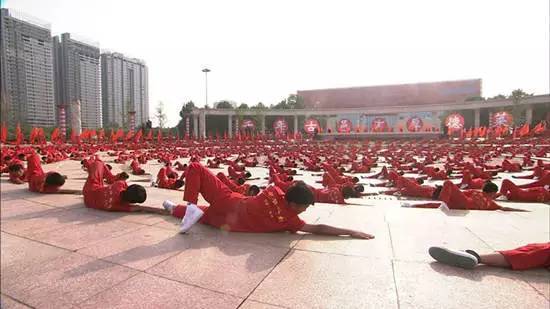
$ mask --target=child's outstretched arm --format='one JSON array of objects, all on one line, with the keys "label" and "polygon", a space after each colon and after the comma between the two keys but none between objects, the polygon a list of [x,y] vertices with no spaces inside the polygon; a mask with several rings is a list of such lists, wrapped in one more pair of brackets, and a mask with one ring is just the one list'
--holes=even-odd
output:
[{"label": "child's outstretched arm", "polygon": [[299,230],[308,233],[321,235],[344,236],[349,236],[354,238],[365,239],[373,239],[375,236],[362,232],[353,230],[334,227],[329,225],[321,224],[306,224]]}]

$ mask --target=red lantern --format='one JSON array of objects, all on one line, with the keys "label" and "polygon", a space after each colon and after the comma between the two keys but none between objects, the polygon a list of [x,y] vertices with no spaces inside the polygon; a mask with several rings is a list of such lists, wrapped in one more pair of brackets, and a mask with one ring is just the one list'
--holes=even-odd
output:
[{"label": "red lantern", "polygon": [[246,119],[242,121],[241,125],[241,129],[245,130],[247,129],[254,130],[255,128],[255,122],[253,120],[249,119]]},{"label": "red lantern", "polygon": [[371,131],[376,132],[385,132],[388,126],[387,121],[382,117],[376,117],[378,118],[374,118],[371,123]]},{"label": "red lantern", "polygon": [[461,114],[455,113],[448,115],[445,121],[445,126],[451,131],[455,131],[462,130],[464,127],[464,118]]},{"label": "red lantern", "polygon": [[338,123],[337,129],[339,133],[350,133],[352,129],[353,124],[352,124],[351,120],[347,119],[340,119]]},{"label": "red lantern", "polygon": [[320,132],[320,125],[318,120],[313,118],[308,118],[304,123],[304,131],[309,134],[312,134],[316,132]]},{"label": "red lantern", "polygon": [[491,114],[491,127],[508,127],[512,126],[513,122],[513,117],[510,113],[503,111],[504,112],[499,112]]},{"label": "red lantern", "polygon": [[417,132],[421,131],[422,127],[423,127],[423,123],[422,119],[417,116],[414,116],[408,119],[406,124],[407,126],[407,130],[410,132]]},{"label": "red lantern", "polygon": [[288,124],[285,119],[281,118],[279,118],[273,123],[273,127],[275,134],[286,134],[286,133],[288,129]]}]

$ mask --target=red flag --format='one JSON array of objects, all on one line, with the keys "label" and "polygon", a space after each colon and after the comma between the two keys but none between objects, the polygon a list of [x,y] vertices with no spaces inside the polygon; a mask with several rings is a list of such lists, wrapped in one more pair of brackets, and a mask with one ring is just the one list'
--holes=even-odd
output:
[{"label": "red flag", "polygon": [[152,140],[152,135],[153,131],[154,130],[150,129],[147,135],[146,140],[150,140],[148,141]]},{"label": "red flag", "polygon": [[135,135],[134,137],[134,141],[137,143],[138,143],[142,136],[143,133],[141,128]]},{"label": "red flag", "polygon": [[98,135],[98,139],[101,141],[103,141],[105,137],[105,133],[103,128],[99,130]]},{"label": "red flag", "polygon": [[157,142],[160,143],[162,139],[162,133],[160,128],[158,129],[157,138]]},{"label": "red flag", "polygon": [[519,133],[519,137],[521,137],[525,136],[529,134],[529,124],[526,123],[520,128]]},{"label": "red flag", "polygon": [[124,132],[122,128],[120,128],[117,130],[116,137],[117,142],[120,139],[124,138]]},{"label": "red flag", "polygon": [[59,128],[55,128],[52,132],[50,138],[50,142],[52,143],[56,143],[59,137]]},{"label": "red flag", "polygon": [[116,141],[116,135],[113,128],[111,128],[110,137],[112,143],[115,143]]},{"label": "red flag", "polygon": [[23,133],[22,135],[20,124],[18,123],[16,127],[16,145],[20,145],[23,140]]},{"label": "red flag", "polygon": [[131,140],[132,136],[133,136],[133,132],[130,130],[129,130],[126,135],[125,140],[127,141]]},{"label": "red flag", "polygon": [[6,133],[8,133],[7,128],[5,124],[2,124],[0,137],[0,141],[3,143],[6,143],[8,134]]}]

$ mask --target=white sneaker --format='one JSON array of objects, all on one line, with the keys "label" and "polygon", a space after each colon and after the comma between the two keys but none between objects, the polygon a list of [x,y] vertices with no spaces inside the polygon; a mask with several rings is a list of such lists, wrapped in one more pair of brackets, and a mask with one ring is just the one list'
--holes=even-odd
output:
[{"label": "white sneaker", "polygon": [[448,211],[450,210],[448,206],[445,202],[441,202],[441,204],[439,208],[440,210],[444,211]]},{"label": "white sneaker", "polygon": [[204,212],[194,204],[190,203],[187,206],[185,215],[183,219],[182,220],[180,227],[180,233],[184,233],[188,232],[195,223],[197,223],[204,214]]},{"label": "white sneaker", "polygon": [[173,212],[174,207],[178,206],[173,202],[169,200],[165,200],[162,205],[163,205],[164,208],[172,214]]}]

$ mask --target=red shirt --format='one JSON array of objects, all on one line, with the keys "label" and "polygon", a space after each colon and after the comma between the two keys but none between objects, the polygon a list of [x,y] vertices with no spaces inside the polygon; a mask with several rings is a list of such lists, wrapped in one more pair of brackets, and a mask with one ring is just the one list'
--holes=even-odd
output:
[{"label": "red shirt", "polygon": [[103,184],[104,173],[107,168],[102,162],[94,162],[90,167],[88,178],[83,188],[84,202],[87,208],[100,209],[114,211],[129,211],[130,207],[129,203],[121,201],[121,193],[128,187],[125,181],[121,180],[116,181],[112,184],[107,186]]},{"label": "red shirt", "polygon": [[208,224],[228,231],[243,232],[264,232],[287,231],[295,232],[301,229],[305,224],[298,216],[296,212],[289,207],[285,199],[284,192],[279,188],[275,186],[271,186],[263,190],[259,195],[252,197],[246,197],[237,193],[232,193],[231,197],[210,205],[201,220],[202,223]]},{"label": "red shirt", "polygon": [[345,201],[339,187],[333,187],[321,189],[317,189],[310,187],[310,189],[314,192],[314,196],[315,202],[324,203],[341,204],[345,204]]},{"label": "red shirt", "polygon": [[483,192],[479,191],[471,190],[466,190],[462,192],[470,199],[470,203],[466,204],[467,209],[474,210],[497,210],[501,208],[493,199]]},{"label": "red shirt", "polygon": [[49,186],[45,185],[45,179],[50,173],[45,174],[42,168],[40,163],[40,159],[39,155],[35,153],[35,154],[29,156],[28,159],[27,174],[29,187],[29,191],[43,193],[54,193],[59,190],[59,186]]}]

